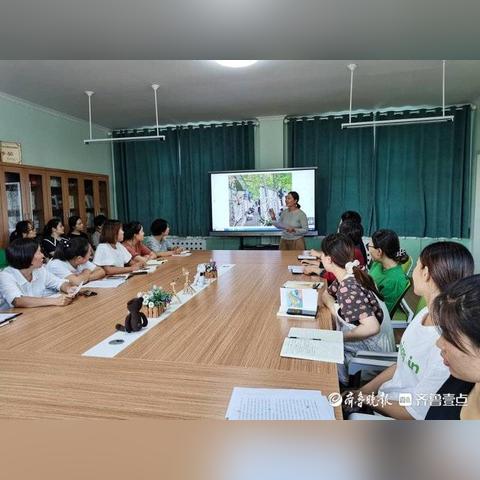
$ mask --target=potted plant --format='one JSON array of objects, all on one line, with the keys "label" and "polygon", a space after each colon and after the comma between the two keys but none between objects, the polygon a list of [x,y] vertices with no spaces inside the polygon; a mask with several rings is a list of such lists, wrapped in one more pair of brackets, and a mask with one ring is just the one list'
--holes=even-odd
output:
[{"label": "potted plant", "polygon": [[143,310],[148,318],[152,318],[159,317],[166,309],[172,300],[172,293],[154,285],[149,292],[139,292],[138,296],[143,298]]}]

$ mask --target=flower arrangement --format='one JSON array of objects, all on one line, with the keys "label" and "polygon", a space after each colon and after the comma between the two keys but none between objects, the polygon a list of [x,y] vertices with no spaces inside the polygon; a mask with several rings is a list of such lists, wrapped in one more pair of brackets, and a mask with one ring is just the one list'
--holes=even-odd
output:
[{"label": "flower arrangement", "polygon": [[171,302],[173,295],[169,292],[155,285],[153,285],[151,290],[147,292],[140,292],[136,295],[143,298],[143,308],[147,317],[151,318],[160,316],[165,310]]}]

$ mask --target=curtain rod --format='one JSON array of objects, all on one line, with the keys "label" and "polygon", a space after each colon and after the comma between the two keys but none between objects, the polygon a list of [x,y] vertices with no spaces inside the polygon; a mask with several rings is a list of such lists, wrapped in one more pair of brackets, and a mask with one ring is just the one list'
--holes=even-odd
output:
[{"label": "curtain rod", "polygon": [[[197,128],[204,127],[202,128],[214,127],[241,125],[253,124],[254,126],[258,126],[259,124],[258,120],[253,119],[251,120],[246,120],[230,121],[220,122],[198,123],[171,124],[162,125],[158,125],[159,130],[175,129],[182,128]],[[155,125],[151,125],[142,127],[128,128],[114,129],[113,132],[133,131],[156,130],[157,126]]]},{"label": "curtain rod", "polygon": [[[408,112],[408,113],[419,112],[422,110],[430,111],[434,111],[438,109],[442,109],[442,106],[413,106],[409,107],[406,107],[399,110],[393,107],[377,110],[368,111],[362,110],[352,112],[352,117],[357,116],[370,116],[375,114],[382,115],[390,113],[398,115]],[[348,116],[349,112],[347,111],[342,111],[340,112],[330,112],[306,115],[293,115],[285,117],[284,123],[287,123],[291,121],[306,121],[318,118],[322,120],[332,117],[339,119],[343,117]],[[469,106],[473,109],[477,109],[474,104],[467,103],[465,104],[453,104],[445,107],[446,110],[453,109],[458,110],[463,108]]]}]

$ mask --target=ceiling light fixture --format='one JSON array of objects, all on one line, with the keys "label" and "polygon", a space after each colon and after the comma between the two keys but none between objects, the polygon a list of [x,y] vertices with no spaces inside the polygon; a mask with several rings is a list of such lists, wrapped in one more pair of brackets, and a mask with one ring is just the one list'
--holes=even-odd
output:
[{"label": "ceiling light fixture", "polygon": [[138,140],[165,140],[165,136],[159,134],[158,113],[158,106],[157,91],[160,85],[156,84],[152,84],[151,86],[154,91],[155,102],[156,128],[156,135],[145,136],[141,136],[121,137],[115,138],[111,137],[94,139],[92,135],[92,109],[91,98],[95,93],[92,91],[85,91],[85,93],[88,97],[89,113],[89,134],[90,138],[84,140],[84,144],[107,142],[127,141]]},{"label": "ceiling light fixture", "polygon": [[259,61],[257,60],[216,60],[214,61],[223,66],[233,68],[238,68],[247,67],[252,65]]},{"label": "ceiling light fixture", "polygon": [[361,122],[352,122],[352,109],[353,87],[353,76],[357,66],[356,64],[350,64],[346,67],[350,70],[350,94],[349,115],[349,119],[348,123],[342,123],[340,128],[360,128],[381,126],[432,123],[445,122],[454,120],[454,115],[445,115],[445,59],[442,62],[442,115],[438,116],[415,118],[411,118],[387,120],[377,120]]}]

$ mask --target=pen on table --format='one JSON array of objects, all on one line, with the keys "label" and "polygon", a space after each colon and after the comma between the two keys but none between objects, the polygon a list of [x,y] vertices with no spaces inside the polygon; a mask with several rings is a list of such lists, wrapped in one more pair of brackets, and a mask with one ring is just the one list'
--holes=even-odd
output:
[{"label": "pen on table", "polygon": [[289,336],[288,338],[296,339],[300,339],[311,340],[321,341],[323,339],[317,338],[308,338],[292,336],[291,337]]}]

